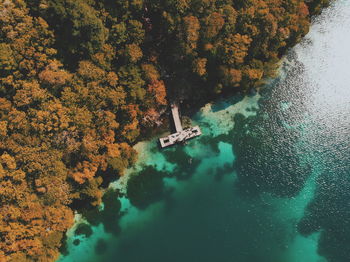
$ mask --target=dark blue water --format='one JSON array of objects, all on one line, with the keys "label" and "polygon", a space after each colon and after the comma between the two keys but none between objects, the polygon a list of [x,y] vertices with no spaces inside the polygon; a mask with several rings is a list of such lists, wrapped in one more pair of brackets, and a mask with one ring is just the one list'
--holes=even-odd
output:
[{"label": "dark blue water", "polygon": [[[295,47],[284,60],[278,77],[270,82],[254,97],[235,97],[206,106],[195,116],[194,121],[201,126],[204,135],[185,146],[159,151],[154,140],[138,144],[136,148],[140,153],[140,159],[135,168],[129,171],[129,175],[115,185],[121,191],[105,198],[105,205],[101,207],[100,220],[78,220],[91,226],[92,235],[74,235],[75,227],[69,232],[67,241],[69,254],[60,258],[62,262],[80,261],[169,262],[323,262],[350,262],[350,67],[350,1],[338,0],[315,21],[310,32],[301,44]],[[127,190],[123,183],[128,182]]]}]

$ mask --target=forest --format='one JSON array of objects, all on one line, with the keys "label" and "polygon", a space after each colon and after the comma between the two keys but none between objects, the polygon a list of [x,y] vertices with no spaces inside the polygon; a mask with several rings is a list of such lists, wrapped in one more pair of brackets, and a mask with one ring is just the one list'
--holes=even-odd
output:
[{"label": "forest", "polygon": [[59,250],[66,231],[73,225],[74,212],[99,206],[108,183],[123,175],[125,169],[136,161],[137,155],[132,146],[141,139],[145,131],[156,128],[164,121],[168,103],[176,98],[183,100],[183,104],[194,104],[230,93],[247,92],[260,86],[266,78],[273,76],[279,60],[288,48],[299,42],[309,29],[311,16],[319,13],[329,0],[99,0],[0,0],[0,237],[0,261],[18,262],[27,261],[55,261],[59,255]]}]

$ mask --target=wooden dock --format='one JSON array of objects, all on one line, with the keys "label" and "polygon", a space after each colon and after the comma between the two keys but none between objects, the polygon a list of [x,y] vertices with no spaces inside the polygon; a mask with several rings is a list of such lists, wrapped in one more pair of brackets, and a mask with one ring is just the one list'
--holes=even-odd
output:
[{"label": "wooden dock", "polygon": [[175,127],[176,132],[179,132],[183,131],[183,130],[179,114],[179,109],[177,104],[172,104],[171,106],[171,110],[172,114]]},{"label": "wooden dock", "polygon": [[174,123],[175,127],[176,133],[166,136],[168,137],[161,138],[159,139],[161,147],[163,148],[174,145],[174,144],[183,143],[187,140],[193,138],[202,134],[200,129],[199,126],[196,126],[183,130],[180,117],[178,105],[174,103],[174,104],[171,105],[171,110]]}]

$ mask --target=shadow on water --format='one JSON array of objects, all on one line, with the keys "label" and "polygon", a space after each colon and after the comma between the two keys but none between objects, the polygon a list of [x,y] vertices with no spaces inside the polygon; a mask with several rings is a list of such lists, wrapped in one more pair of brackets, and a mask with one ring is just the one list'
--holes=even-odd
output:
[{"label": "shadow on water", "polygon": [[219,182],[223,179],[225,175],[232,175],[235,170],[234,166],[231,164],[226,163],[221,167],[216,168],[215,173],[214,171],[215,176],[214,174],[215,181]]},{"label": "shadow on water", "polygon": [[163,151],[163,154],[167,161],[167,162],[171,163],[176,164],[175,170],[173,171],[171,175],[176,177],[179,180],[186,180],[190,178],[194,173],[200,162],[200,160],[193,158],[185,151],[185,147],[180,145],[176,145],[173,147]]},{"label": "shadow on water", "polygon": [[350,257],[350,173],[350,169],[346,172],[341,172],[338,170],[328,171],[329,173],[321,175],[317,182],[317,188],[316,195],[308,207],[305,215],[298,225],[299,232],[305,236],[317,231],[321,231],[321,234],[319,242],[319,253],[327,257],[330,262],[348,262]]},{"label": "shadow on water", "polygon": [[319,253],[328,258],[329,262],[348,262],[350,257],[350,146],[349,148],[350,124],[345,133],[341,134],[338,133],[337,136],[342,135],[343,139],[337,139],[334,132],[325,132],[319,133],[319,136],[325,136],[334,135],[324,140],[333,145],[331,149],[329,145],[320,143],[318,150],[322,156],[325,166],[323,173],[317,178],[317,188],[314,199],[310,202],[306,210],[305,215],[298,225],[299,232],[304,235],[309,235],[314,232],[321,231],[319,243]]},{"label": "shadow on water", "polygon": [[170,175],[166,172],[162,171],[158,171],[155,167],[151,166],[145,166],[142,170],[136,174],[132,174],[128,182],[127,191],[127,196],[131,203],[131,204],[140,209],[145,209],[151,204],[162,200],[172,192],[169,190],[165,189],[164,182],[164,178]]},{"label": "shadow on water", "polygon": [[103,261],[109,261],[114,256],[122,260],[130,262],[140,261],[140,257],[145,261],[162,262],[160,261],[175,262],[182,261],[186,262],[195,261],[210,262],[244,261],[253,262],[257,257],[259,262],[283,261],[283,252],[290,240],[290,229],[285,226],[285,222],[278,219],[273,215],[273,207],[265,203],[263,199],[239,199],[232,188],[232,183],[222,180],[216,183],[213,176],[191,186],[183,197],[174,198],[173,208],[167,212],[159,214],[145,227],[138,229],[137,233],[125,235],[117,250],[109,257]]},{"label": "shadow on water", "polygon": [[235,104],[243,100],[245,96],[242,94],[238,94],[234,96],[229,100],[224,100],[217,102],[211,106],[211,110],[214,112],[216,112],[227,109],[229,107],[233,105],[231,104]]},{"label": "shadow on water", "polygon": [[108,248],[107,243],[104,239],[100,238],[97,242],[95,248],[95,253],[99,255],[100,255],[104,254],[107,250]]},{"label": "shadow on water", "polygon": [[116,235],[120,234],[120,228],[117,222],[124,213],[120,212],[121,206],[120,200],[118,199],[119,195],[118,191],[109,188],[102,198],[103,204],[103,208],[101,211],[98,207],[92,208],[94,209],[89,209],[82,213],[84,218],[87,220],[90,225],[82,223],[83,224],[79,224],[75,232],[76,235],[84,234],[86,237],[90,237],[91,233],[91,229],[90,226],[96,226],[102,223],[106,232]]},{"label": "shadow on water", "polygon": [[62,254],[64,256],[68,256],[69,254],[69,252],[67,242],[67,236],[65,235],[62,240],[62,244],[59,249],[60,254]]},{"label": "shadow on water", "polygon": [[80,223],[82,224],[79,224],[75,230],[75,236],[82,235],[83,235],[87,238],[91,236],[93,232],[90,225],[89,225],[85,223]]}]

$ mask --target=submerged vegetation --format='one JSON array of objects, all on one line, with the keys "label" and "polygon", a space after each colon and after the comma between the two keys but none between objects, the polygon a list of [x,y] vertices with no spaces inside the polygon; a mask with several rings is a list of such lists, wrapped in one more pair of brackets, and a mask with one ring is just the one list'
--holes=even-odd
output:
[{"label": "submerged vegetation", "polygon": [[[286,49],[299,41],[308,31],[311,14],[317,13],[328,0],[197,0],[100,0],[0,0],[0,236],[0,261],[54,261],[58,256],[62,238],[73,222],[73,210],[94,212],[102,200],[103,188],[112,180],[123,175],[124,170],[135,162],[136,154],[132,147],[144,130],[160,124],[169,99],[175,96],[190,104],[221,93],[244,91],[257,87],[265,77],[273,75],[276,63]],[[110,200],[118,193],[112,192],[104,196],[106,214],[120,208],[120,204]],[[97,248],[103,251],[105,245],[102,241]],[[141,207],[145,205],[143,201],[135,198]],[[152,201],[157,195],[147,195]],[[154,184],[146,182],[151,189]],[[114,233],[119,229],[111,228]]]}]

